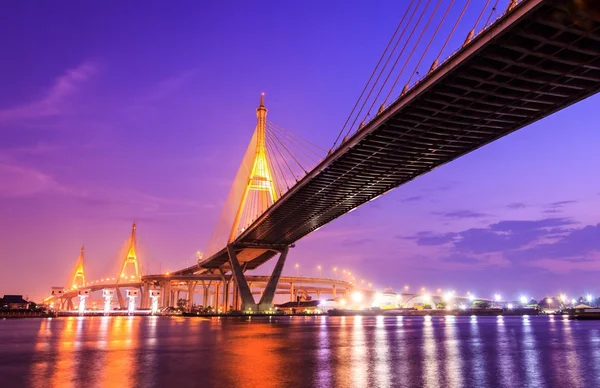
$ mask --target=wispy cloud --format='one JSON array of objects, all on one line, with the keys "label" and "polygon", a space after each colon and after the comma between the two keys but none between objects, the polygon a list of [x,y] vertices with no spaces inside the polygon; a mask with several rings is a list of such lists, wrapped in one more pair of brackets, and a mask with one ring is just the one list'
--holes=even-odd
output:
[{"label": "wispy cloud", "polygon": [[561,208],[567,205],[576,203],[579,201],[575,200],[563,200],[565,201],[560,201],[551,203],[546,205],[547,208],[551,208],[555,209],[557,208]]},{"label": "wispy cloud", "polygon": [[375,241],[371,238],[360,238],[358,239],[346,239],[342,241],[342,245],[349,246],[360,246],[372,243]]},{"label": "wispy cloud", "polygon": [[165,79],[157,83],[152,90],[151,90],[143,97],[143,101],[147,102],[160,100],[164,98],[168,97],[186,85],[197,74],[198,70],[196,69],[191,69],[179,73]]},{"label": "wispy cloud", "polygon": [[416,241],[418,245],[423,246],[432,246],[441,245],[449,243],[453,241],[457,235],[456,233],[447,233],[439,234],[429,231],[422,231],[413,236],[397,236],[397,238],[403,239],[412,240]]},{"label": "wispy cloud", "polygon": [[64,113],[65,104],[69,98],[75,94],[80,89],[80,85],[97,72],[97,68],[92,62],[85,62],[74,68],[65,71],[62,75],[55,79],[51,87],[40,97],[34,100],[20,105],[9,107],[4,109],[0,109],[0,123],[21,120],[29,120],[54,116]]},{"label": "wispy cloud", "polygon": [[0,162],[0,182],[3,182],[0,186],[0,197],[23,197],[30,196],[42,193],[54,192],[61,193],[67,193],[68,189],[57,182],[52,176],[32,168],[19,165]]},{"label": "wispy cloud", "polygon": [[401,199],[401,202],[415,202],[423,200],[425,198],[422,196],[412,196],[410,197],[406,197],[408,198]]},{"label": "wispy cloud", "polygon": [[507,205],[506,207],[509,209],[513,209],[514,210],[526,208],[528,206],[523,203],[515,202],[517,203],[512,203]]},{"label": "wispy cloud", "polygon": [[545,209],[547,210],[543,210],[542,213],[547,214],[554,214],[561,213],[561,210],[557,209]]},{"label": "wispy cloud", "polygon": [[480,218],[490,216],[489,214],[481,213],[468,210],[456,210],[458,211],[444,212],[436,212],[432,213],[432,214],[441,216],[445,218],[452,219],[461,219]]},{"label": "wispy cloud", "polygon": [[495,255],[507,265],[537,267],[557,273],[565,273],[576,269],[600,270],[600,266],[597,262],[600,257],[600,224],[578,227],[576,222],[569,218],[547,218],[536,220],[506,220],[494,223],[482,228],[473,228],[454,233],[434,233],[426,230],[404,239],[414,240],[419,246],[437,246],[443,249],[440,262],[450,263],[481,264],[485,262],[483,258]]}]

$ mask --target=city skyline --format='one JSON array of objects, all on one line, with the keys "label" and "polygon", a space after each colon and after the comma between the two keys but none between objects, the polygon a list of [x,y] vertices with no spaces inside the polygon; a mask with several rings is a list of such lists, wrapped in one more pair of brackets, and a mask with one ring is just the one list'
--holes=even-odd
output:
[{"label": "city skyline", "polygon": [[[27,293],[41,299],[58,280],[65,284],[82,243],[86,245],[86,271],[93,279],[124,258],[118,255],[133,220],[138,222],[142,262],[150,272],[176,270],[195,260],[196,250],[204,250],[253,130],[259,93],[265,91],[269,119],[328,150],[394,27],[403,5],[393,12],[366,6],[340,11],[335,5],[324,5],[319,13],[311,12],[316,3],[309,2],[295,9],[274,3],[262,13],[246,4],[233,11],[213,4],[187,13],[171,9],[169,18],[159,6],[136,21],[133,7],[97,12],[93,5],[30,8],[12,3],[0,30],[25,31],[10,63],[2,64],[1,81],[12,93],[0,93],[0,174],[1,256],[7,268],[0,277],[3,293]],[[600,139],[593,113],[599,99],[595,96],[499,140],[396,189],[302,239],[291,252],[285,272],[294,273],[294,263],[316,275],[317,266],[347,268],[381,288],[392,285],[399,292],[404,284],[466,290],[489,295],[499,291],[538,297],[556,291],[571,291],[581,295],[600,291],[592,288],[600,266],[600,184],[596,178],[600,163],[596,149]],[[251,21],[260,15],[271,22],[257,26]],[[256,49],[265,50],[265,56],[256,56]],[[102,24],[103,33],[91,32]]]}]

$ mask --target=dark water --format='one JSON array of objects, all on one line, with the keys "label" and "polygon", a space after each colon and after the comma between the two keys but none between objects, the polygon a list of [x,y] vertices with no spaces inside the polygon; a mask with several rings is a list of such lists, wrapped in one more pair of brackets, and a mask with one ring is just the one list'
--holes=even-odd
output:
[{"label": "dark water", "polygon": [[175,317],[90,317],[82,318],[0,320],[0,387],[184,387],[188,386],[205,387],[444,387],[600,387],[600,321],[574,321],[545,317],[460,317],[299,317],[210,319]]}]

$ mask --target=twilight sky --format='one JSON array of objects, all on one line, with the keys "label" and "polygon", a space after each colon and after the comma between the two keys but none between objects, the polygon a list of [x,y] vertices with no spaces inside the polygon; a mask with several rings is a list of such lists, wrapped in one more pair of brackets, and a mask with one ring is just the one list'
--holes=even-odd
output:
[{"label": "twilight sky", "polygon": [[[397,1],[357,2],[311,0],[302,2],[182,1],[176,8],[164,2],[121,3],[81,2],[6,2],[0,15],[0,193],[0,293],[22,293],[38,299],[48,294],[51,286],[66,284],[82,243],[86,246],[86,273],[90,280],[114,274],[133,219],[137,220],[144,272],[169,271],[193,262],[196,250],[204,250],[253,130],[259,93],[265,91],[270,120],[324,147],[329,148],[407,5]],[[347,215],[300,241],[289,255],[286,273],[294,273],[294,264],[299,262],[301,275],[317,275],[316,265],[323,265],[323,275],[332,276],[331,267],[345,268],[380,287],[441,287],[488,296],[497,291],[511,297],[526,293],[537,297],[562,290],[573,296],[600,291],[596,281],[600,273],[600,133],[597,112],[600,100],[598,95],[440,168]]]}]

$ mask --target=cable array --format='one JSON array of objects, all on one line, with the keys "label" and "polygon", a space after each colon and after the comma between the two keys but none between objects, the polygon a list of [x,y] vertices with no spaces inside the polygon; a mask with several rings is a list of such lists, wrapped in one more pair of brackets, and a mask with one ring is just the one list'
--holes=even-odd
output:
[{"label": "cable array", "polygon": [[[250,187],[246,194],[241,196],[238,203],[232,202],[232,206],[242,206],[241,211],[238,234],[242,232],[250,225],[324,158],[327,152],[322,148],[294,133],[270,121],[266,120],[264,154],[261,150],[261,145],[257,143],[257,147],[254,157],[254,174],[250,173],[250,181],[245,181]],[[249,179],[242,175],[241,179]],[[253,140],[257,139],[256,135]]]},{"label": "cable array", "polygon": [[267,120],[267,134],[266,139],[267,147],[267,151],[275,179],[276,187],[280,197],[286,192],[299,180],[316,166],[324,157],[326,153],[324,149],[292,132]]},{"label": "cable array", "polygon": [[[493,24],[492,17],[500,17],[514,8],[521,0],[495,0],[491,6],[492,0],[436,0],[411,0],[394,32],[337,136],[329,152],[330,153],[338,146],[344,143],[349,136],[363,128],[367,122],[381,113],[394,101],[400,98],[464,46],[468,45],[476,36]],[[447,50],[451,46],[460,48],[449,54]]]}]

